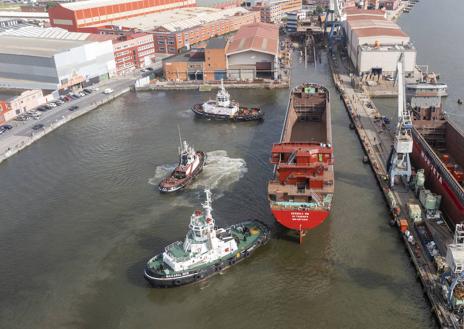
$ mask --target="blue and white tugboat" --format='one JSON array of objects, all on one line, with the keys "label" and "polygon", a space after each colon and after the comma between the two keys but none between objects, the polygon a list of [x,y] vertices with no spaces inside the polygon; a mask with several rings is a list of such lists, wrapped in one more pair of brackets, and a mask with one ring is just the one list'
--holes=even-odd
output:
[{"label": "blue and white tugboat", "polygon": [[191,108],[197,117],[213,120],[247,121],[263,120],[263,112],[258,108],[240,107],[238,103],[230,100],[230,96],[224,86],[222,78],[221,81],[221,87],[216,96],[216,100],[209,100],[202,104],[196,104]]},{"label": "blue and white tugboat", "polygon": [[203,211],[197,210],[192,214],[190,219],[189,230],[184,241],[177,241],[167,246],[164,252],[155,256],[148,261],[145,267],[144,276],[153,287],[175,287],[199,281],[216,274],[250,256],[258,247],[267,243],[270,238],[270,230],[265,224],[257,220],[241,222],[225,229],[215,227],[215,221],[212,215],[211,194],[210,190],[205,190],[207,200],[202,204]]}]

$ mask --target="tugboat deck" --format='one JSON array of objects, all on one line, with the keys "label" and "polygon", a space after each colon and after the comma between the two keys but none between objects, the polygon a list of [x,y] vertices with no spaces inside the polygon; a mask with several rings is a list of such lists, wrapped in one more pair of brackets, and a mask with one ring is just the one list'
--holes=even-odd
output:
[{"label": "tugboat deck", "polygon": [[[256,226],[253,222],[250,222],[251,226],[247,226],[249,230],[255,230],[252,234],[247,235],[246,233],[242,232],[232,226],[231,231],[232,236],[237,240],[238,248],[233,254],[231,253],[220,259],[215,260],[213,263],[227,259],[237,254],[238,254],[257,242],[262,236],[261,229]],[[181,259],[189,256],[183,249],[183,244],[180,240],[170,245],[166,247],[166,248],[170,255],[176,258]],[[149,266],[154,269],[158,269],[162,271],[165,275],[173,275],[177,273],[177,272],[168,267],[164,265],[162,254],[159,255],[159,256],[149,262]],[[190,268],[188,271],[198,271],[211,266],[211,262],[207,262]]]}]

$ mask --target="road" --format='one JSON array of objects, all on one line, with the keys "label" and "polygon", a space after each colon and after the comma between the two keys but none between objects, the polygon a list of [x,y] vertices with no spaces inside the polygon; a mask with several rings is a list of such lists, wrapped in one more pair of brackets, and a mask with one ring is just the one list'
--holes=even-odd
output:
[{"label": "road", "polygon": [[129,78],[117,78],[119,79],[106,80],[94,86],[99,88],[99,90],[78,99],[67,102],[60,106],[42,113],[42,114],[39,120],[30,119],[26,121],[13,121],[7,123],[13,125],[13,128],[0,136],[0,154],[3,154],[9,150],[11,150],[23,142],[24,142],[25,138],[31,137],[40,132],[32,129],[33,126],[37,124],[43,124],[45,128],[60,120],[65,119],[73,113],[68,110],[71,106],[76,105],[80,107],[76,111],[82,110],[96,103],[102,102],[106,99],[110,99],[112,95],[107,95],[103,93],[104,88],[109,88],[113,89],[113,93],[117,93],[133,85],[135,79]]}]

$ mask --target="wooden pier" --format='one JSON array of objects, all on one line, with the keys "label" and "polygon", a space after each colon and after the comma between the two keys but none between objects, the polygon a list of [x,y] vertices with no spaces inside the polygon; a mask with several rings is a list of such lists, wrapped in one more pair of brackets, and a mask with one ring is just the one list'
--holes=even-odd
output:
[{"label": "wooden pier", "polygon": [[[459,323],[459,317],[450,311],[441,291],[441,286],[435,265],[428,255],[428,251],[423,246],[415,229],[413,220],[409,217],[407,205],[409,202],[420,204],[413,191],[406,187],[390,189],[388,179],[387,163],[394,141],[394,131],[390,131],[385,125],[381,115],[374,104],[366,94],[353,88],[348,63],[342,61],[337,51],[335,49],[333,55],[329,60],[333,79],[341,98],[350,117],[379,184],[389,207],[395,223],[400,227],[400,220],[407,220],[410,233],[414,238],[415,243],[410,243],[405,235],[400,233],[411,260],[415,267],[422,284],[424,293],[428,298],[433,312],[441,328],[464,328],[463,324]],[[451,232],[441,232],[445,239],[451,237]],[[437,241],[438,244],[445,241]]]}]

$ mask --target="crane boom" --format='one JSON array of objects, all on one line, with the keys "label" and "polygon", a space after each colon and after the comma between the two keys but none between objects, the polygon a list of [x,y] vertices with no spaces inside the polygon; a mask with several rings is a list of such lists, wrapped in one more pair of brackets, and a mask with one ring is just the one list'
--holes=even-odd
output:
[{"label": "crane boom", "polygon": [[406,183],[410,182],[411,172],[410,154],[412,153],[413,146],[413,142],[411,130],[413,128],[411,115],[409,110],[406,105],[405,98],[404,67],[404,57],[402,54],[397,64],[397,73],[396,75],[398,87],[398,120],[392,152],[390,156],[389,163],[390,186],[393,187],[395,184],[395,177],[399,176],[406,179]]}]

